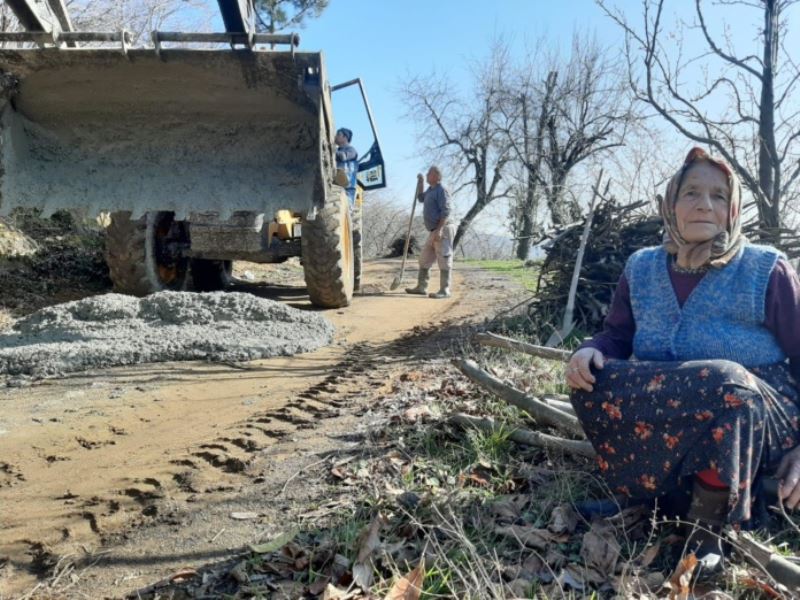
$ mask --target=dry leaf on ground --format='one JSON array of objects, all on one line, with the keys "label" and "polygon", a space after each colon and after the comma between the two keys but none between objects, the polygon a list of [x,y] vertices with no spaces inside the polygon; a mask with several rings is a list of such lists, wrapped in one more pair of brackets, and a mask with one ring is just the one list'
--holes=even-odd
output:
[{"label": "dry leaf on ground", "polygon": [[555,534],[546,529],[539,529],[528,526],[514,525],[495,527],[495,533],[517,540],[526,546],[540,550],[545,550],[549,544],[565,542],[569,537]]},{"label": "dry leaf on ground", "polygon": [[587,566],[595,569],[609,578],[614,573],[621,549],[612,530],[605,529],[594,525],[583,537],[583,541],[580,554]]},{"label": "dry leaf on ground", "polygon": [[584,578],[585,574],[585,569],[581,569],[580,566],[573,564],[568,564],[559,574],[556,580],[563,587],[569,587],[579,591],[581,591],[585,589],[587,583]]},{"label": "dry leaf on ground", "polygon": [[691,578],[698,561],[694,553],[691,553],[680,561],[674,572],[665,586],[670,589],[669,600],[687,600],[689,596]]},{"label": "dry leaf on ground", "polygon": [[656,543],[645,550],[642,555],[640,563],[642,567],[648,567],[655,559],[659,555],[661,546],[660,541],[656,541]]},{"label": "dry leaf on ground", "polygon": [[309,585],[308,590],[309,593],[315,596],[318,596],[324,592],[328,587],[330,583],[331,579],[330,577],[325,577]]},{"label": "dry leaf on ground", "polygon": [[373,579],[373,575],[372,554],[381,546],[380,537],[380,529],[383,520],[381,515],[377,515],[369,526],[362,533],[360,537],[359,550],[356,561],[352,570],[354,583],[366,591],[371,587]]},{"label": "dry leaf on ground", "polygon": [[329,583],[325,590],[321,600],[346,600],[353,597],[353,595],[345,589],[341,589]]},{"label": "dry leaf on ground", "polygon": [[519,518],[523,509],[529,501],[529,497],[524,495],[507,495],[499,498],[490,505],[490,509],[492,513],[498,520],[505,521],[514,521]]},{"label": "dry leaf on ground", "polygon": [[406,422],[413,423],[419,420],[423,420],[432,416],[432,410],[426,405],[416,405],[418,406],[413,406],[404,411],[402,417]]},{"label": "dry leaf on ground", "polygon": [[419,565],[409,573],[397,581],[389,591],[384,600],[418,600],[422,591],[422,587],[425,573],[424,568],[424,561],[421,560]]},{"label": "dry leaf on ground", "polygon": [[548,527],[550,531],[557,534],[573,533],[578,524],[578,516],[572,508],[568,505],[560,505],[553,510]]},{"label": "dry leaf on ground", "polygon": [[275,551],[281,548],[293,540],[297,533],[297,530],[293,530],[279,535],[271,541],[261,544],[251,544],[250,547],[251,551],[258,554],[267,554]]}]

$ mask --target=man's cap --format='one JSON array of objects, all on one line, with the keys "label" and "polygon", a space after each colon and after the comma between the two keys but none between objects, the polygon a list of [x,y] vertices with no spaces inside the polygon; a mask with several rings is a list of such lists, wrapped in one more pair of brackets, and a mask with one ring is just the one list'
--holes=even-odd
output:
[{"label": "man's cap", "polygon": [[348,142],[352,141],[352,132],[350,129],[344,128],[340,128],[337,130],[337,134],[341,134],[345,136]]}]

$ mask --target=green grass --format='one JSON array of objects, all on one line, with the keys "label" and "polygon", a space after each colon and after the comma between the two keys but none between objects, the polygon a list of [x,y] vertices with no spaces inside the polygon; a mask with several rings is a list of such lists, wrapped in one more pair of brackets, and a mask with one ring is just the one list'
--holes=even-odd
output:
[{"label": "green grass", "polygon": [[538,265],[530,266],[525,266],[524,261],[516,259],[509,259],[507,260],[468,260],[464,263],[474,265],[484,269],[506,275],[522,284],[524,288],[530,291],[536,291],[537,281],[539,274],[539,269]]}]

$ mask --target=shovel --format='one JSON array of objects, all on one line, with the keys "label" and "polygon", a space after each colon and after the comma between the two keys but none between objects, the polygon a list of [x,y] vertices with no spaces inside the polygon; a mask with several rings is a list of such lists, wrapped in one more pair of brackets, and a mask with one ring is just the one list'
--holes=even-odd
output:
[{"label": "shovel", "polygon": [[417,203],[417,198],[421,190],[421,180],[418,180],[417,189],[416,189],[411,211],[405,243],[400,273],[393,281],[390,287],[390,290],[396,290],[401,284],[404,273],[405,266],[409,248],[412,227],[414,215]]}]

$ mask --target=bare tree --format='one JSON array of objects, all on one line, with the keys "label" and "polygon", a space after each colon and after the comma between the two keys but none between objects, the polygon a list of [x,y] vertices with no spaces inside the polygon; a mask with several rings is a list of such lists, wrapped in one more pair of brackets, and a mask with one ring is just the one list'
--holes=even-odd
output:
[{"label": "bare tree", "polygon": [[[363,210],[363,252],[365,257],[372,258],[386,255],[395,240],[406,235],[410,213],[410,198],[407,206],[378,192],[368,194],[365,199]],[[423,239],[424,226],[415,218],[414,227],[411,234],[418,239]]]},{"label": "bare tree", "polygon": [[575,33],[570,54],[565,58],[555,54],[543,59],[540,43],[533,54],[519,68],[513,81],[518,82],[508,91],[506,104],[511,117],[507,120],[513,127],[507,131],[516,158],[526,173],[519,199],[522,203],[518,210],[521,220],[516,250],[518,258],[527,259],[540,197],[545,200],[553,225],[560,226],[574,221],[582,217],[577,195],[567,193],[569,179],[579,165],[588,160],[608,155],[611,150],[621,146],[635,117],[624,71],[595,40]]},{"label": "bare tree", "polygon": [[508,65],[508,50],[497,43],[487,59],[478,65],[473,74],[472,87],[460,96],[452,91],[447,79],[435,76],[411,78],[405,85],[403,91],[410,115],[418,124],[424,152],[434,161],[445,161],[452,171],[448,180],[459,184],[454,193],[467,188],[473,192],[473,203],[459,223],[454,240],[456,247],[475,218],[492,202],[509,196],[512,186],[501,183],[512,158],[511,148],[505,131],[507,127],[502,123],[505,117],[501,107],[505,86],[504,79]]},{"label": "bare tree", "polygon": [[0,7],[0,31],[5,32],[15,31],[19,30],[19,23],[15,16],[7,4],[3,3]]},{"label": "bare tree", "polygon": [[622,146],[634,117],[632,104],[616,61],[611,60],[595,40],[583,40],[577,33],[573,39],[571,55],[564,65],[558,69],[558,81],[553,90],[553,106],[548,113],[545,126],[546,139],[544,158],[547,175],[543,185],[553,224],[562,225],[581,218],[581,209],[576,199],[567,200],[564,195],[568,178],[575,168],[587,159],[601,155],[615,148]]},{"label": "bare tree", "polygon": [[[549,117],[553,111],[554,95],[557,78],[557,71],[550,71],[541,86],[537,86],[532,70],[524,69],[529,75],[520,79],[519,89],[510,91],[511,108],[512,114],[517,113],[518,119],[509,119],[510,124],[518,121],[518,127],[512,127],[508,132],[510,143],[522,168],[521,184],[516,190],[514,208],[519,225],[516,229],[516,257],[522,260],[527,259],[534,234],[537,227],[537,219],[541,194],[540,184],[544,181],[542,171],[545,154],[545,128]],[[531,60],[527,64],[532,66]]]},{"label": "bare tree", "polygon": [[[729,161],[753,196],[764,238],[774,242],[778,240],[786,200],[797,197],[800,172],[800,127],[796,126],[800,110],[795,93],[800,71],[788,48],[788,10],[797,0],[717,0],[718,11],[755,13],[763,25],[758,32],[756,49],[744,50],[741,42],[735,44],[726,26],[720,34],[712,26],[722,22],[720,12],[711,17],[703,0],[694,0],[695,23],[677,30],[665,30],[664,0],[642,0],[643,20],[641,27],[633,26],[620,10],[609,8],[607,0],[597,0],[600,6],[625,32],[630,86],[639,100],[650,106],[675,129],[691,141],[708,146]],[[684,57],[682,39],[683,31],[696,30],[707,48],[700,56]],[[722,102],[724,109],[716,108]]]},{"label": "bare tree", "polygon": [[125,29],[131,33],[132,43],[136,44],[149,38],[150,32],[171,26],[177,29],[190,29],[199,24],[189,24],[188,14],[192,9],[201,11],[205,6],[204,0],[68,0],[66,4],[75,28],[79,30],[91,30],[112,31]]}]

